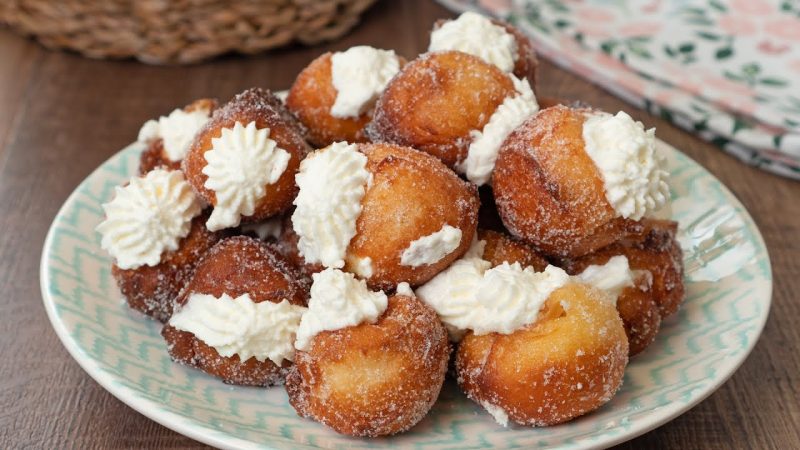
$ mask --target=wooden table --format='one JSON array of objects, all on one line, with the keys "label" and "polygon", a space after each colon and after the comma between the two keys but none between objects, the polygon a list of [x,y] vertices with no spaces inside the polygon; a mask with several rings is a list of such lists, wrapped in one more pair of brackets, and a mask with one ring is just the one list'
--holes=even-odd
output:
[{"label": "wooden table", "polygon": [[[100,163],[134,139],[141,123],[201,96],[226,99],[249,86],[286,89],[300,69],[321,52],[362,44],[395,49],[409,59],[427,47],[427,31],[434,19],[451,16],[448,11],[428,0],[411,1],[384,1],[368,13],[355,32],[338,42],[314,48],[292,48],[254,57],[231,56],[209,63],[187,67],[152,67],[129,61],[117,62],[92,61],[75,55],[47,51],[32,42],[0,29],[0,294],[0,448],[32,448],[202,447],[197,443],[145,418],[107,393],[84,372],[60,344],[47,319],[41,301],[38,271],[42,244],[50,222],[69,193]],[[800,184],[746,166],[714,147],[656,117],[631,109],[625,103],[583,80],[544,62],[540,72],[540,91],[553,96],[583,100],[609,111],[628,109],[635,118],[657,128],[659,137],[687,153],[730,187],[755,218],[769,246],[775,279],[772,312],[759,344],[737,373],[710,398],[671,422],[620,447],[625,448],[800,448],[800,287]]]}]

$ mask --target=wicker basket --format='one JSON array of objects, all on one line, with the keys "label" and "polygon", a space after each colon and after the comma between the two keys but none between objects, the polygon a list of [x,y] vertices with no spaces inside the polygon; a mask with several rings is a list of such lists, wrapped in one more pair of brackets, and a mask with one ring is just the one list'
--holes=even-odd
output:
[{"label": "wicker basket", "polygon": [[254,53],[296,42],[312,44],[340,37],[356,24],[361,13],[376,0],[85,0],[0,0],[0,21],[23,33],[35,36],[45,47],[74,50],[92,58],[121,58],[134,57],[144,62],[156,64],[191,63],[229,52]]}]

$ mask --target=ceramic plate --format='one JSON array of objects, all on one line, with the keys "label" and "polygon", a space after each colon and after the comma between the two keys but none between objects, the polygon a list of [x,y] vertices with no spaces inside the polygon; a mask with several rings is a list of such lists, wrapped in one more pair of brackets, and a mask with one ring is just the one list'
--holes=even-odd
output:
[{"label": "ceramic plate", "polygon": [[746,210],[720,182],[696,163],[662,142],[660,150],[667,156],[672,179],[672,217],[681,223],[680,241],[685,253],[687,299],[680,312],[665,322],[655,343],[629,364],[621,391],[602,409],[569,423],[547,428],[499,428],[488,414],[460,394],[454,383],[448,381],[431,413],[409,432],[395,437],[369,440],[343,437],[312,421],[299,418],[290,406],[282,386],[269,389],[232,387],[192,369],[171,362],[160,333],[160,325],[127,308],[110,274],[111,260],[99,247],[99,236],[93,231],[104,215],[100,205],[110,199],[115,188],[137,172],[140,145],[127,146],[97,169],[72,193],[55,218],[45,242],[41,262],[41,288],[46,309],[55,330],[72,357],[105,389],[144,415],[180,433],[214,446],[230,448],[350,448],[396,446],[424,448],[541,447],[587,448],[608,446],[634,437],[664,423],[692,407],[718,388],[741,364],[755,344],[768,315],[771,292],[771,274],[768,256],[761,236]]}]

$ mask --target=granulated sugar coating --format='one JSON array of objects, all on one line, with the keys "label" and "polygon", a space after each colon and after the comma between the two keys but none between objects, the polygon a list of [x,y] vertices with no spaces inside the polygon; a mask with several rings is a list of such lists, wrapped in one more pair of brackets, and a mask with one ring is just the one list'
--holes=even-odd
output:
[{"label": "granulated sugar coating", "polygon": [[[167,324],[162,331],[172,359],[234,384],[269,386],[285,382],[290,402],[297,413],[347,435],[375,437],[399,433],[413,428],[435,404],[448,369],[464,393],[505,426],[509,423],[540,427],[562,423],[592,411],[609,401],[620,387],[629,356],[642,351],[656,338],[662,319],[678,310],[684,296],[682,256],[676,237],[677,223],[646,218],[636,221],[621,217],[607,200],[603,175],[585,149],[583,125],[589,110],[583,102],[564,106],[544,93],[536,102],[542,109],[516,127],[501,144],[489,183],[479,189],[451,169],[462,167],[469,150],[505,100],[519,96],[511,75],[475,56],[457,51],[437,51],[399,62],[400,69],[373,105],[377,91],[358,91],[359,83],[348,79],[349,99],[369,98],[345,117],[332,117],[331,110],[337,99],[330,52],[317,57],[297,77],[284,104],[271,92],[257,88],[245,90],[219,109],[213,100],[201,99],[186,107],[213,110],[212,118],[198,131],[180,167],[193,190],[210,206],[195,221],[177,251],[165,253],[157,266],[111,271],[130,306],[164,322],[194,294],[205,294],[200,314],[191,315],[195,302],[182,311],[188,325],[175,318],[175,325],[198,332],[198,336]],[[316,149],[346,140],[366,162],[362,196],[341,202],[357,209],[354,230],[341,245],[345,271],[365,280],[371,290],[385,290],[389,305],[376,321],[316,333],[306,351],[287,351],[280,365],[254,358],[239,360],[252,347],[262,350],[297,338],[290,320],[275,315],[250,329],[223,303],[245,295],[260,306],[243,311],[266,311],[283,300],[305,307],[313,277],[324,266],[306,261],[292,222],[292,204],[299,191],[296,178],[301,161]],[[506,335],[465,330],[452,364],[448,332],[436,312],[412,295],[414,290],[480,247],[486,265],[519,264],[542,272],[550,263],[573,275],[618,255],[627,256],[634,285],[625,287],[614,306],[608,294],[568,279],[549,294],[535,321],[509,329]],[[236,189],[220,190],[218,214],[237,202],[225,199],[247,197],[246,208],[237,209],[241,224],[261,223],[273,217],[266,242],[254,238],[264,230],[238,226],[212,234],[205,226],[218,195],[206,186],[206,155],[224,130],[238,124],[269,130],[269,139],[290,155],[285,169],[260,192],[261,178],[245,175],[265,152],[227,152],[226,173],[242,174]],[[515,27],[492,19],[517,41],[513,74],[535,86],[537,61],[531,42]],[[178,168],[168,157],[154,125],[142,129],[140,173],[164,166]],[[322,181],[311,210],[324,211],[332,183]],[[502,133],[491,133],[490,157],[516,121],[503,121]],[[455,280],[443,292],[475,293],[467,282]],[[623,133],[603,127],[605,142],[628,142]],[[456,295],[441,295],[447,305],[470,310]],[[261,312],[245,312],[239,316],[264,318]],[[362,66],[337,66],[350,74]],[[615,144],[603,146],[612,159]],[[231,357],[224,357],[202,337]],[[247,195],[223,195],[232,190]]]},{"label": "granulated sugar coating", "polygon": [[[182,159],[172,160],[166,153],[164,149],[164,142],[161,136],[158,135],[150,139],[146,139],[144,142],[148,147],[143,151],[140,158],[139,174],[144,175],[154,169],[159,168],[165,168],[171,170],[181,170]],[[216,99],[209,99],[205,98],[196,100],[183,108],[183,111],[188,113],[199,110],[207,111],[211,114],[218,106]],[[142,132],[140,131],[139,141],[142,142]]]},{"label": "granulated sugar coating", "polygon": [[676,312],[684,299],[682,252],[676,238],[677,222],[652,219],[645,219],[640,222],[641,228],[638,232],[627,234],[625,238],[596,252],[579,258],[562,260],[560,264],[569,274],[579,273],[590,265],[604,264],[614,256],[622,255],[627,256],[630,268],[641,277],[637,282],[637,289],[626,289],[620,298],[617,307],[626,329],[630,341],[631,355],[641,352],[654,340],[660,327],[661,320]]},{"label": "granulated sugar coating", "polygon": [[[475,186],[461,179],[440,161],[431,155],[406,147],[389,144],[359,144],[358,149],[368,157],[367,167],[372,177],[362,201],[362,210],[356,224],[356,234],[350,242],[347,251],[345,270],[358,274],[359,263],[366,258],[371,259],[371,276],[365,278],[370,287],[377,289],[393,290],[397,284],[404,281],[415,287],[427,281],[443,270],[467,251],[476,230],[479,202]],[[459,229],[461,234],[460,242],[456,248],[437,261],[415,267],[402,264],[402,254],[416,240],[441,230],[446,225]]]},{"label": "granulated sugar coating", "polygon": [[505,98],[516,93],[512,79],[494,66],[477,57],[456,51],[427,53],[407,64],[389,84],[377,103],[373,121],[367,126],[367,133],[374,142],[389,142],[413,147],[438,157],[449,167],[453,167],[465,158],[472,139],[470,132],[483,129],[493,113],[503,102]]},{"label": "granulated sugar coating", "polygon": [[622,323],[614,307],[595,296],[606,294],[580,284],[570,284],[553,292],[544,307],[538,321],[509,335],[493,334],[477,336],[469,332],[462,341],[457,353],[456,366],[459,384],[469,398],[480,404],[486,404],[502,409],[511,421],[528,426],[547,426],[564,422],[597,409],[611,399],[621,385],[628,358],[628,343]]},{"label": "granulated sugar coating", "polygon": [[[518,29],[506,22],[495,19],[489,19],[494,24],[502,27],[513,36],[516,42],[516,49],[515,62],[512,73],[520,79],[527,78],[534,89],[536,89],[536,81],[537,77],[538,61],[534,46],[530,39]],[[439,20],[435,23],[432,31],[438,30],[441,26],[448,22],[447,20]]]},{"label": "granulated sugar coating", "polygon": [[505,225],[512,234],[532,243],[549,256],[577,257],[601,248],[621,238],[628,229],[635,226],[636,222],[618,217],[605,197],[603,181],[596,167],[584,150],[582,134],[584,112],[557,105],[542,111],[525,122],[508,137],[501,147],[495,167],[493,188],[499,213]]},{"label": "granulated sugar coating", "polygon": [[[246,294],[256,303],[264,301],[279,303],[284,299],[295,305],[305,306],[308,298],[307,286],[299,281],[295,269],[269,245],[256,239],[244,236],[234,236],[221,241],[208,252],[197,265],[194,274],[175,301],[176,309],[186,303],[190,295],[194,293],[211,295],[218,298],[225,294],[233,298]],[[290,362],[285,360],[280,367],[268,359],[262,362],[252,358],[241,362],[237,354],[230,357],[221,357],[217,351],[197,338],[191,333],[166,325],[161,333],[167,342],[170,355],[174,360],[197,368],[226,382],[237,384],[267,386],[282,382]]]},{"label": "granulated sugar coating", "polygon": [[313,338],[308,352],[298,351],[286,381],[286,388],[290,402],[299,415],[317,420],[340,433],[356,436],[379,436],[395,434],[409,429],[425,416],[437,399],[445,377],[450,350],[446,331],[433,310],[415,298],[403,295],[395,295],[389,298],[388,308],[375,324],[366,323],[338,330],[321,332]]},{"label": "granulated sugar coating", "polygon": [[225,235],[208,231],[204,224],[208,217],[208,211],[192,219],[190,233],[180,241],[177,250],[165,252],[161,257],[160,263],[155,266],[144,265],[134,269],[120,269],[117,265],[112,266],[112,273],[120,290],[131,308],[137,310],[162,322],[166,322],[172,314],[173,302],[189,278],[200,258]]},{"label": "granulated sugar coating", "polygon": [[332,82],[331,63],[332,53],[328,52],[318,57],[300,72],[290,90],[286,102],[287,106],[309,130],[308,137],[309,142],[317,148],[322,148],[338,141],[346,141],[351,143],[362,142],[368,142],[363,128],[372,119],[372,110],[367,111],[357,117],[338,118],[331,115],[331,109],[337,97],[337,92]]},{"label": "granulated sugar coating", "polygon": [[275,142],[279,148],[289,153],[290,158],[286,167],[277,181],[265,186],[263,195],[256,201],[254,213],[241,219],[242,223],[258,222],[283,211],[289,207],[297,192],[294,179],[301,161],[311,149],[305,141],[306,130],[270,91],[254,88],[237,95],[232,100],[215,111],[211,119],[197,134],[183,162],[182,168],[188,181],[199,196],[212,206],[216,204],[216,194],[205,186],[208,177],[203,171],[207,164],[205,153],[213,148],[212,139],[221,137],[223,128],[233,129],[237,122],[244,126],[254,121],[257,129],[269,129],[269,138]]}]

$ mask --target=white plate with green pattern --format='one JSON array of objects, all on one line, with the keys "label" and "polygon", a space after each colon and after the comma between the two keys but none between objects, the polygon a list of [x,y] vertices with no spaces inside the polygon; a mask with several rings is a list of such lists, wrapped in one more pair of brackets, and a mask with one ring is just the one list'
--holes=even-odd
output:
[{"label": "white plate with green pattern", "polygon": [[55,218],[45,242],[41,262],[41,288],[46,309],[55,331],[76,361],[105,389],[144,415],[180,433],[214,446],[230,448],[323,448],[400,447],[428,448],[541,447],[588,448],[609,446],[635,437],[672,419],[704,399],[731,376],[755,345],[768,316],[772,288],[770,263],[763,240],[750,216],[733,195],[702,167],[661,141],[658,146],[667,157],[672,178],[672,217],[681,223],[680,240],[685,253],[687,299],[681,311],[664,323],[656,342],[629,364],[622,390],[602,409],[566,424],[547,428],[501,428],[491,417],[459,393],[450,379],[430,414],[409,432],[398,436],[378,439],[357,439],[341,436],[312,421],[299,418],[292,409],[283,388],[234,388],[192,369],[171,362],[160,334],[160,324],[127,309],[110,274],[111,259],[99,248],[99,238],[94,229],[104,216],[100,205],[110,199],[115,186],[120,185],[136,172],[141,147],[135,144],[124,149],[100,166],[72,193]]}]

